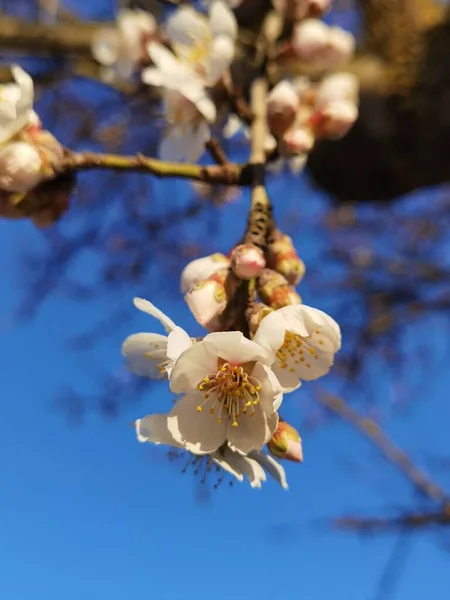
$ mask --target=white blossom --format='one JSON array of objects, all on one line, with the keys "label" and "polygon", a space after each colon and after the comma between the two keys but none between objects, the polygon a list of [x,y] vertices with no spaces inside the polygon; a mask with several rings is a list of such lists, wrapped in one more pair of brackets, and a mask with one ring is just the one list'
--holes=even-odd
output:
[{"label": "white blossom", "polygon": [[[225,443],[223,446],[204,457],[204,460],[210,460],[212,464],[217,465],[241,482],[246,478],[249,482],[252,488],[260,488],[262,483],[266,481],[266,472],[274,478],[284,489],[288,489],[284,468],[271,456],[261,450],[253,450],[246,456],[232,449]],[[149,442],[158,445],[162,444],[186,450],[185,445],[175,440],[169,430],[168,423],[168,414],[153,414],[137,420],[135,424],[137,437],[141,443]],[[195,451],[191,451],[195,456]]]},{"label": "white blossom", "polygon": [[318,70],[328,70],[335,69],[347,62],[351,57],[355,49],[355,41],[353,36],[346,31],[338,27],[330,27],[318,19],[307,19],[295,26],[292,39],[292,47],[299,59]]},{"label": "white blossom", "polygon": [[300,384],[300,380],[313,380],[326,374],[333,363],[335,353],[340,349],[341,343],[340,329],[337,323],[327,314],[317,309],[300,304],[288,306],[272,312],[263,318],[252,340],[275,353],[276,358],[272,368],[285,391],[296,389]]},{"label": "white blossom", "polygon": [[152,14],[139,9],[126,9],[119,11],[116,28],[101,28],[94,36],[91,48],[93,57],[107,69],[103,72],[106,80],[114,80],[115,76],[125,79],[131,76],[136,66],[146,55],[146,45],[157,30],[157,23]]},{"label": "white blossom", "polygon": [[35,187],[41,181],[43,172],[43,165],[41,156],[37,149],[32,145],[25,142],[13,142],[8,144],[0,150],[0,189],[10,192],[26,192]]},{"label": "white blossom", "polygon": [[182,6],[169,19],[166,25],[167,35],[174,52],[152,41],[148,46],[148,52],[155,66],[143,70],[142,79],[145,83],[162,88],[166,115],[169,128],[160,148],[161,157],[168,160],[197,160],[203,152],[205,143],[210,137],[210,125],[216,121],[216,107],[209,94],[208,89],[217,83],[228,68],[234,56],[234,49],[237,27],[235,17],[228,7],[218,0],[210,4],[209,19],[189,6]]},{"label": "white blossom", "polygon": [[19,65],[13,65],[11,71],[15,82],[0,85],[0,142],[2,144],[11,139],[23,129],[35,118],[35,114],[33,110],[34,94],[34,87],[32,79]]},{"label": "white blossom", "polygon": [[280,384],[269,367],[273,362],[273,356],[271,351],[244,337],[240,331],[209,333],[204,339],[181,353],[170,375],[170,390],[177,394],[185,394],[175,404],[168,416],[168,429],[176,441],[195,453],[212,453],[227,441],[232,449],[247,455],[251,450],[258,450],[270,439],[278,424],[277,412],[282,400]]},{"label": "white blossom", "polygon": [[161,311],[148,301],[140,298],[133,298],[134,305],[140,310],[159,320],[168,334],[167,336],[155,333],[138,333],[127,337],[122,346],[122,352],[126,359],[126,364],[129,370],[138,375],[156,379],[167,379],[179,354],[184,350],[192,346],[193,342],[189,335]]},{"label": "white blossom", "polygon": [[226,268],[230,265],[230,260],[224,254],[216,253],[209,256],[196,259],[188,263],[182,272],[180,285],[182,293],[186,293],[190,289],[196,285],[201,280],[206,279],[216,272],[221,269]]}]

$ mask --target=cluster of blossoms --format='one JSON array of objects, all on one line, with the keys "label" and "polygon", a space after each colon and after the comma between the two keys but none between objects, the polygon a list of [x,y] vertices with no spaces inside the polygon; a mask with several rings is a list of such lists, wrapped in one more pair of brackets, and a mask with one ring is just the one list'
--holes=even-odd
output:
[{"label": "cluster of blossoms", "polygon": [[[328,372],[341,345],[340,328],[332,318],[320,310],[303,305],[294,288],[301,280],[305,269],[288,236],[276,230],[266,253],[251,244],[239,244],[228,255],[218,254],[198,259],[187,265],[181,276],[181,289],[196,320],[210,332],[202,338],[193,338],[148,301],[136,297],[134,306],[161,321],[167,335],[140,332],[125,339],[123,350],[128,368],[138,375],[158,379],[168,379],[170,390],[179,396],[168,414],[152,414],[136,421],[136,430],[139,441],[166,445],[186,450],[197,457],[203,457],[208,465],[217,465],[240,480],[246,476],[252,487],[260,487],[268,473],[287,489],[284,467],[273,457],[295,461],[302,461],[302,445],[298,432],[278,415],[284,394],[297,390],[302,381],[317,379]],[[260,302],[254,302],[248,318],[249,328],[248,337],[240,331],[226,330],[226,310],[237,287],[247,280],[254,280]]]},{"label": "cluster of blossoms", "polygon": [[[32,79],[20,66],[13,66],[11,70],[14,82],[0,85],[0,214],[8,218],[19,218],[23,216],[16,208],[17,203],[42,181],[54,178],[53,163],[63,157],[63,148],[50,132],[43,129],[38,114],[33,110],[34,88]],[[48,206],[44,206],[31,217],[37,226],[44,227],[54,222],[62,212],[66,211],[68,204],[68,194],[61,194]]]},{"label": "cluster of blossoms", "polygon": [[[143,82],[161,90],[167,126],[160,147],[160,157],[173,161],[195,161],[201,156],[214,128],[217,134],[222,129],[226,137],[247,126],[234,116],[227,122],[226,91],[233,87],[230,71],[238,43],[238,25],[233,11],[246,1],[211,0],[206,3],[207,15],[186,4],[175,10],[165,23],[158,26],[153,16],[141,10],[125,10],[119,13],[116,29],[103,29],[94,38],[93,55],[104,67],[107,80],[139,73]],[[270,96],[268,125],[270,133],[267,138],[266,150],[282,158],[272,166],[275,172],[287,161],[292,170],[301,171],[316,140],[327,138],[336,139],[346,134],[358,116],[358,82],[351,74],[335,72],[351,59],[355,46],[354,37],[341,28],[328,26],[318,18],[330,8],[330,0],[273,0],[273,9],[293,22],[291,37],[277,43],[271,59],[288,77],[273,88]],[[334,74],[320,81],[330,70]],[[316,83],[312,83],[308,76],[313,76]]]}]

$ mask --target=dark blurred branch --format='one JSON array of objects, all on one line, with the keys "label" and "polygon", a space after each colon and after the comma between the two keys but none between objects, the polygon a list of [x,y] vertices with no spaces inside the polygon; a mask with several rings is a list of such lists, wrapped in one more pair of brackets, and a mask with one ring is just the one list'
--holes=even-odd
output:
[{"label": "dark blurred branch", "polygon": [[450,504],[446,504],[439,510],[423,512],[417,512],[390,517],[344,517],[333,520],[333,524],[338,528],[348,530],[357,530],[363,532],[378,532],[382,530],[403,529],[417,529],[436,525],[439,526],[450,526]]},{"label": "dark blurred branch", "polygon": [[362,417],[348,404],[340,398],[327,392],[319,391],[316,398],[320,403],[339,417],[352,425],[373,443],[374,443],[388,461],[397,467],[415,487],[421,494],[432,500],[441,502],[445,501],[447,494],[428,478],[426,474],[417,467],[406,454],[406,453],[395,445],[381,429],[375,421],[366,417]]},{"label": "dark blurred branch", "polygon": [[232,164],[205,166],[181,163],[171,163],[137,154],[136,156],[126,156],[110,154],[103,154],[90,152],[78,153],[66,151],[66,156],[54,167],[57,174],[64,174],[87,170],[107,170],[143,172],[163,178],[174,177],[199,181],[212,184],[234,185],[247,186],[252,184],[251,174],[254,167],[259,165],[241,164]]}]

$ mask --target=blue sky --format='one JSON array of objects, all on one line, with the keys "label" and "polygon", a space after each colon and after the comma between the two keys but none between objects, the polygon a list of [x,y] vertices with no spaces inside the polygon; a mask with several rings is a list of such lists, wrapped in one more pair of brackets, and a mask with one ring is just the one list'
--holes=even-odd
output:
[{"label": "blue sky", "polygon": [[[29,284],[21,271],[20,256],[23,252],[40,254],[44,235],[29,224],[0,221],[0,279],[3,283],[0,298],[0,394],[2,414],[0,421],[1,456],[0,461],[0,600],[123,600],[135,597],[194,600],[271,600],[278,598],[376,600],[380,577],[398,539],[398,534],[364,538],[331,530],[328,519],[343,514],[383,514],[389,509],[418,506],[408,485],[379,456],[375,450],[344,423],[328,422],[316,429],[303,432],[305,464],[286,465],[290,487],[288,493],[270,482],[257,492],[245,484],[204,486],[191,473],[181,474],[182,464],[169,463],[163,451],[137,444],[131,422],[142,415],[167,408],[170,399],[164,384],[151,388],[142,400],[125,402],[115,418],[108,419],[93,407],[78,426],[55,405],[55,396],[64,386],[86,395],[102,382],[101,373],[123,375],[120,345],[125,336],[136,331],[153,330],[156,324],[132,308],[131,298],[139,294],[159,304],[176,321],[194,334],[199,332],[180,295],[175,294],[177,274],[171,273],[171,294],[159,291],[168,276],[159,269],[147,269],[141,280],[114,295],[102,294],[93,302],[77,302],[57,292],[41,304],[33,320],[17,319],[17,310]],[[448,321],[441,316],[409,328],[401,342],[409,349],[419,340],[423,342],[434,368],[429,378],[420,363],[407,372],[406,383],[409,400],[405,411],[384,418],[389,434],[422,465],[427,454],[448,454],[448,375],[445,366],[449,350],[443,327]],[[294,181],[287,175],[269,185],[279,223],[287,223],[294,213],[299,219],[292,232],[306,265],[334,278],[331,265],[320,257],[327,239],[318,234],[318,222],[330,201],[304,180]],[[448,600],[450,587],[449,555],[439,545],[440,535],[431,533],[406,540],[408,552],[394,596],[396,600],[413,600],[427,596],[437,600]],[[192,240],[223,251],[239,238],[245,225],[248,197],[245,193],[241,201],[192,222],[182,232]],[[112,324],[108,337],[84,354],[76,352],[68,341],[123,305],[130,319]],[[183,182],[154,182],[147,178],[149,206],[158,211],[172,201],[179,209],[189,201],[189,187]],[[286,399],[283,408],[293,424],[299,426],[312,408],[306,388]],[[100,227],[111,218],[119,203],[128,199],[142,178],[118,179],[113,208],[94,213]],[[95,281],[98,265],[88,252],[71,265],[68,275],[83,281]],[[384,407],[386,385],[384,367],[373,366],[365,388]],[[301,292],[306,303],[332,310],[342,290],[313,296],[307,282]],[[85,214],[80,206],[60,226],[63,231],[75,231]],[[95,173],[80,177],[80,190],[99,189],[103,180]],[[408,211],[435,196],[427,195],[406,202],[398,209]],[[97,1],[98,17],[108,18],[110,3]],[[44,96],[41,100],[43,123],[52,121]],[[440,482],[450,488],[448,473],[442,473]],[[61,125],[58,133],[65,143],[69,137]],[[363,403],[364,394],[351,400]],[[66,3],[73,10],[79,3]]]}]

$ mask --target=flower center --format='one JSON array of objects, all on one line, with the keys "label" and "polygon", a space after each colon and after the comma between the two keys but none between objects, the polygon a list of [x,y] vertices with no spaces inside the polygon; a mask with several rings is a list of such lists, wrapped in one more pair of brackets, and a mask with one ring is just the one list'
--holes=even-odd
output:
[{"label": "flower center", "polygon": [[[311,358],[318,359],[318,355],[315,349],[309,345],[306,339],[299,335],[290,331],[286,331],[283,344],[277,352],[276,355],[281,369],[288,369],[289,372],[296,372],[295,365],[299,365],[303,363],[306,368],[310,368],[311,366],[310,362]],[[318,330],[314,333],[319,334]]]},{"label": "flower center", "polygon": [[203,393],[205,400],[197,406],[197,412],[203,411],[203,405],[210,401],[210,397],[214,399],[213,404],[209,410],[210,414],[218,413],[217,423],[222,423],[223,416],[228,416],[232,421],[232,426],[237,428],[239,418],[244,414],[255,415],[255,407],[259,402],[259,393],[261,389],[261,385],[259,381],[247,373],[244,365],[235,366],[225,362],[216,373],[211,374],[207,376],[198,384],[197,389]]}]

